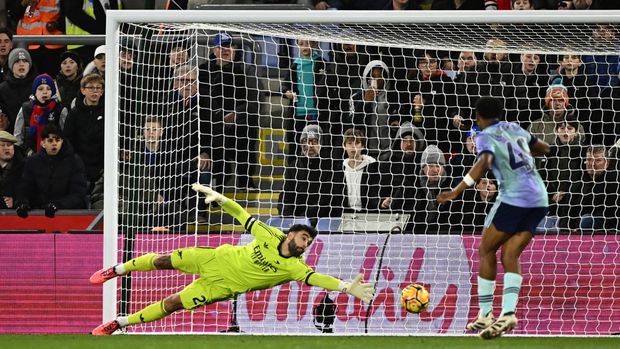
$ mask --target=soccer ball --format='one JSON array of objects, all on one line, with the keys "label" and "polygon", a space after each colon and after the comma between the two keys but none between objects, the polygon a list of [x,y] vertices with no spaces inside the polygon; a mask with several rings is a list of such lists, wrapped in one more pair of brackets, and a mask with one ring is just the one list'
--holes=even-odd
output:
[{"label": "soccer ball", "polygon": [[411,284],[403,289],[401,295],[401,304],[404,309],[411,313],[418,313],[422,312],[426,310],[429,304],[429,294],[427,290],[422,285],[418,284]]}]

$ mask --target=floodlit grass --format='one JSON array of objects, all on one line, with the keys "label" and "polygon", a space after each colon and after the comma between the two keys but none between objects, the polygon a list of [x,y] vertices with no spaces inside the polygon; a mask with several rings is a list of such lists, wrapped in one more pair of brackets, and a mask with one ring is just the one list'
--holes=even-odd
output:
[{"label": "floodlit grass", "polygon": [[286,349],[290,348],[350,349],[382,348],[395,349],[407,348],[424,349],[441,349],[445,348],[466,349],[504,348],[517,349],[553,349],[557,348],[602,349],[620,348],[620,338],[546,337],[505,337],[489,341],[484,341],[474,336],[460,337],[449,336],[441,337],[397,337],[359,336],[351,337],[325,336],[281,336],[215,335],[204,336],[192,335],[167,335],[163,336],[121,335],[106,337],[95,337],[88,335],[0,335],[0,348],[31,349],[160,349],[168,348],[179,349],[191,349],[195,348],[206,349],[222,348],[229,349]]}]

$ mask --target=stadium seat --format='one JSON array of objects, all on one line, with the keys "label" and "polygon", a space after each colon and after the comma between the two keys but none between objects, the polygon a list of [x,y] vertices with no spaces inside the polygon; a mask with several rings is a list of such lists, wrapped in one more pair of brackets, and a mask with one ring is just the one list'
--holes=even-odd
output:
[{"label": "stadium seat", "polygon": [[266,222],[267,225],[275,227],[285,232],[291,226],[295,224],[302,224],[311,226],[311,223],[309,219],[305,217],[271,217]]}]

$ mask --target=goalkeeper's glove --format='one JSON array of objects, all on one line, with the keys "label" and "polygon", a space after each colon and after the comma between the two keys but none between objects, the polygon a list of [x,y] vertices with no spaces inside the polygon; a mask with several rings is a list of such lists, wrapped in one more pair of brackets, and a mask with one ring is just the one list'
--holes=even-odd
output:
[{"label": "goalkeeper's glove", "polygon": [[192,189],[197,192],[206,194],[205,195],[205,203],[210,204],[211,202],[215,202],[221,205],[227,201],[226,197],[207,186],[204,186],[198,183],[194,183],[192,186]]},{"label": "goalkeeper's glove", "polygon": [[360,299],[368,305],[374,296],[374,285],[370,283],[361,283],[362,278],[363,274],[360,273],[352,282],[341,282],[339,286],[341,292],[345,292],[356,297]]}]

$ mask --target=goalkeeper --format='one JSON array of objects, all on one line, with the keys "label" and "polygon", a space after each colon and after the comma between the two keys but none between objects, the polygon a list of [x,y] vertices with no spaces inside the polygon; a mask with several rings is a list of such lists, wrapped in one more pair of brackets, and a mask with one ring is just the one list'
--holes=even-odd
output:
[{"label": "goalkeeper", "polygon": [[136,271],[167,270],[175,269],[188,274],[199,274],[199,278],[179,292],[126,317],[121,317],[99,326],[92,331],[92,335],[109,335],[125,326],[158,320],[176,311],[183,309],[191,310],[201,306],[228,299],[249,291],[266,289],[295,280],[332,291],[346,292],[369,304],[374,295],[373,284],[361,283],[362,273],[351,282],[345,282],[333,277],[315,272],[304,262],[301,256],[316,237],[317,232],[314,228],[304,225],[294,225],[285,233],[254,218],[238,204],[208,187],[195,183],[192,188],[196,191],[206,194],[206,203],[216,202],[229,214],[238,220],[254,237],[254,241],[242,246],[236,246],[225,244],[216,248],[204,247],[180,248],[165,256],[153,253],[143,255],[124,263],[98,271],[90,277],[90,283],[101,284],[110,279]]}]

